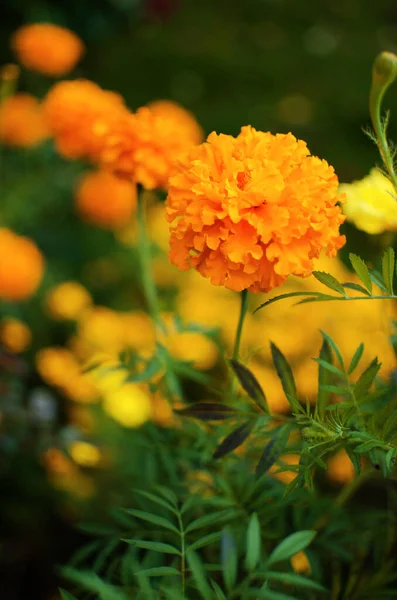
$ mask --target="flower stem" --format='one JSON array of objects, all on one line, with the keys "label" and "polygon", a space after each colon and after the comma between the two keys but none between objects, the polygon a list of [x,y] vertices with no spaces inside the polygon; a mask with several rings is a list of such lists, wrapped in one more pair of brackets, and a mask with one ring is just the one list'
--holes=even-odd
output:
[{"label": "flower stem", "polygon": [[164,328],[160,318],[160,311],[156,287],[153,276],[151,254],[151,243],[147,233],[146,216],[146,210],[145,201],[142,193],[138,193],[137,218],[138,244],[138,253],[140,262],[141,278],[143,289],[149,312],[154,322],[156,327]]},{"label": "flower stem", "polygon": [[248,290],[243,290],[241,293],[241,305],[239,319],[237,328],[234,348],[233,355],[233,360],[238,360],[239,358],[240,346],[241,340],[244,321],[247,312],[248,304]]}]

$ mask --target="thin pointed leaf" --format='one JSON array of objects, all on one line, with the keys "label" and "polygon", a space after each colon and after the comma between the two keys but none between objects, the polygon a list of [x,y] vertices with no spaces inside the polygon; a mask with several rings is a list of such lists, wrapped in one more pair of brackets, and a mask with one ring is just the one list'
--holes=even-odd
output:
[{"label": "thin pointed leaf", "polygon": [[313,360],[323,367],[325,369],[332,373],[333,373],[343,378],[344,377],[344,373],[337,367],[331,363],[330,364],[327,360],[323,360],[322,358],[314,358]]},{"label": "thin pointed leaf", "polygon": [[218,513],[214,513],[206,514],[196,519],[187,525],[184,533],[189,533],[193,531],[202,527],[206,527],[217,524],[222,521],[227,520],[235,515],[235,510],[227,509]]},{"label": "thin pointed leaf", "polygon": [[382,276],[378,271],[372,270],[371,269],[370,274],[371,279],[383,292],[388,292],[384,281]]},{"label": "thin pointed leaf", "polygon": [[194,404],[183,409],[176,411],[179,415],[197,418],[203,420],[223,420],[229,418],[238,416],[240,411],[229,405],[218,403],[203,402]]},{"label": "thin pointed leaf", "polygon": [[393,284],[395,264],[395,253],[393,248],[389,247],[385,252],[382,258],[382,273],[384,282],[388,292],[391,295],[393,295]]},{"label": "thin pointed leaf", "polygon": [[304,296],[305,297],[313,296],[314,297],[322,296],[322,294],[315,292],[311,292],[293,292],[279,295],[272,298],[263,303],[256,308],[253,314],[254,314],[261,309],[274,303],[288,298],[300,297]]},{"label": "thin pointed leaf", "polygon": [[338,347],[331,337],[322,330],[320,330],[321,333],[323,337],[328,343],[332,349],[335,354],[340,366],[342,371],[344,372],[344,364],[343,359]]},{"label": "thin pointed leaf", "polygon": [[[318,379],[318,394],[317,403],[320,416],[324,416],[325,408],[327,406],[329,398],[329,393],[323,389],[323,386],[328,385],[332,378],[328,370],[323,367],[321,363],[319,364]],[[332,364],[332,354],[331,347],[327,340],[323,339],[322,345],[319,358],[329,364]]]},{"label": "thin pointed leaf", "polygon": [[321,592],[326,592],[327,590],[319,583],[301,575],[293,573],[279,572],[267,572],[263,574],[267,579],[281,582],[287,584],[309,589],[312,589]]},{"label": "thin pointed leaf", "polygon": [[357,399],[359,400],[366,395],[374,381],[381,367],[381,363],[379,363],[377,357],[376,357],[365,370],[361,375],[357,382],[354,384],[354,388]]},{"label": "thin pointed leaf", "polygon": [[346,288],[354,290],[359,292],[365,295],[370,297],[371,295],[367,289],[366,289],[362,286],[356,283],[348,282],[342,284],[344,288]]},{"label": "thin pointed leaf", "polygon": [[356,475],[360,475],[361,471],[361,459],[348,445],[345,449],[346,452],[349,457],[349,458],[353,465]]},{"label": "thin pointed leaf", "polygon": [[289,559],[294,555],[303,550],[311,543],[317,534],[316,530],[304,530],[293,533],[278,544],[271,554],[267,562],[268,566],[281,561]]},{"label": "thin pointed leaf", "polygon": [[219,586],[212,578],[211,580],[211,584],[214,590],[216,596],[216,600],[227,600],[227,599],[221,588]]},{"label": "thin pointed leaf", "polygon": [[348,375],[352,374],[355,369],[358,365],[360,360],[361,360],[364,350],[364,346],[361,342],[360,344],[353,355],[349,368],[348,369]]},{"label": "thin pointed leaf", "polygon": [[349,255],[349,259],[354,270],[358,276],[360,280],[371,295],[372,295],[372,282],[368,268],[364,261],[356,254],[350,253]]},{"label": "thin pointed leaf", "polygon": [[217,532],[211,533],[200,538],[188,546],[188,550],[196,550],[201,548],[207,545],[212,544],[217,541],[221,538],[221,532],[219,531]]},{"label": "thin pointed leaf", "polygon": [[77,598],[65,590],[63,589],[59,589],[61,600],[77,600]]},{"label": "thin pointed leaf", "polygon": [[288,441],[290,430],[290,424],[284,424],[278,428],[272,438],[265,447],[256,468],[256,476],[259,477],[268,471],[277,460],[284,450]]},{"label": "thin pointed leaf", "polygon": [[292,370],[287,360],[282,353],[272,341],[270,344],[272,357],[275,368],[282,385],[285,394],[294,411],[294,407],[291,403],[291,399],[296,399],[297,393],[296,386]]},{"label": "thin pointed leaf", "polygon": [[245,565],[248,571],[252,571],[255,567],[259,561],[261,556],[261,533],[260,526],[257,514],[253,513],[250,519],[247,530],[246,541],[246,546]]},{"label": "thin pointed leaf", "polygon": [[345,291],[341,283],[334,277],[330,274],[325,272],[317,271],[313,271],[313,276],[321,283],[328,288],[335,291],[345,297]]},{"label": "thin pointed leaf", "polygon": [[140,548],[162,553],[167,554],[172,554],[181,555],[180,551],[172,545],[160,542],[156,542],[139,540],[135,539],[124,538],[121,540],[133,546]]},{"label": "thin pointed leaf", "polygon": [[238,447],[247,439],[251,432],[257,420],[252,419],[247,421],[241,425],[236,429],[229,434],[222,442],[213,454],[213,458],[216,459],[220,458],[224,456]]},{"label": "thin pointed leaf", "polygon": [[236,582],[237,572],[237,553],[235,541],[229,529],[225,528],[222,533],[221,546],[221,559],[223,578],[227,589],[230,591],[234,588]]},{"label": "thin pointed leaf", "polygon": [[126,513],[132,515],[137,518],[151,523],[158,526],[169,530],[179,535],[180,533],[178,528],[166,519],[157,515],[150,513],[134,509],[125,509]]},{"label": "thin pointed leaf", "polygon": [[265,394],[253,373],[245,366],[236,360],[232,359],[230,362],[233,369],[241,385],[248,395],[259,407],[263,411],[269,415],[269,408]]},{"label": "thin pointed leaf", "polygon": [[202,563],[200,559],[196,553],[192,550],[188,550],[186,554],[187,559],[190,569],[199,591],[204,600],[210,600],[213,596],[211,589],[208,583],[205,575],[205,571]]},{"label": "thin pointed leaf", "polygon": [[162,498],[144,490],[135,490],[135,492],[153,502],[161,506],[167,510],[175,514],[178,514],[178,511],[166,500]]},{"label": "thin pointed leaf", "polygon": [[180,571],[173,567],[163,566],[151,568],[139,571],[134,574],[137,576],[156,577],[169,576],[181,576]]}]

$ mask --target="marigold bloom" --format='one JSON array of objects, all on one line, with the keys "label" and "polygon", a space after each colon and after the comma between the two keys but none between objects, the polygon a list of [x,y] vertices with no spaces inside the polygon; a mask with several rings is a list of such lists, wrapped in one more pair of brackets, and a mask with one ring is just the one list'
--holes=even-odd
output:
[{"label": "marigold bloom", "polygon": [[354,181],[350,184],[341,184],[340,191],[345,193],[347,200],[343,208],[348,221],[351,221],[359,229],[371,234],[379,234],[385,231],[397,231],[397,198],[396,191],[389,179],[376,168],[373,168],[369,174],[361,180]]},{"label": "marigold bloom", "polygon": [[328,460],[327,470],[327,474],[330,479],[337,483],[342,484],[346,484],[352,481],[355,477],[355,470],[353,465],[346,451],[343,450],[338,452],[334,455]]},{"label": "marigold bloom", "polygon": [[28,238],[20,236],[8,229],[4,228],[0,228],[0,254],[3,258],[0,262],[0,298],[8,300],[23,300],[28,298],[33,295],[41,281],[44,270],[44,260],[42,255],[33,241]]},{"label": "marigold bloom", "polygon": [[98,171],[85,174],[78,184],[75,197],[75,203],[77,211],[83,219],[100,227],[111,229],[118,229],[130,221],[135,211],[137,200],[136,186],[132,182],[117,176],[107,171]]},{"label": "marigold bloom", "polygon": [[85,158],[92,158],[97,156],[103,145],[103,136],[109,131],[110,123],[119,119],[120,114],[125,113],[129,114],[124,105],[123,99],[118,94],[104,90],[91,81],[83,80],[65,81],[59,82],[52,87],[43,103],[43,107],[49,127],[54,137],[57,148],[60,154],[70,159]]},{"label": "marigold bloom", "polygon": [[186,131],[186,134],[190,135],[191,140],[194,145],[200,144],[204,138],[204,133],[193,114],[182,106],[172,101],[166,100],[158,100],[150,103],[148,106],[155,114],[166,119],[174,120],[177,130],[182,129]]},{"label": "marigold bloom", "polygon": [[98,466],[101,460],[102,456],[100,450],[95,446],[87,442],[79,440],[76,440],[70,444],[68,449],[70,455],[74,462],[83,467],[93,467]]},{"label": "marigold bloom", "polygon": [[106,413],[125,427],[135,428],[141,426],[152,417],[152,406],[150,396],[138,384],[132,383],[126,383],[121,387],[112,391],[106,395],[103,400],[103,407]]},{"label": "marigold bloom", "polygon": [[7,350],[13,353],[20,353],[25,351],[31,344],[32,336],[30,328],[24,323],[14,318],[9,317],[2,320],[0,324],[0,341]]},{"label": "marigold bloom", "polygon": [[200,332],[192,331],[184,331],[170,334],[165,341],[166,346],[173,357],[183,361],[192,362],[195,368],[199,370],[207,370],[214,366],[218,357],[218,348],[215,342],[207,336]]},{"label": "marigold bloom", "polygon": [[314,261],[323,249],[332,257],[344,243],[346,238],[339,235],[339,227],[344,218],[337,203],[342,197],[337,194],[338,178],[326,161],[310,155],[306,144],[292,135],[262,133],[247,125],[237,137],[212,133],[204,144],[192,148],[178,164],[178,173],[170,178],[167,205],[167,216],[170,223],[171,237],[170,260],[183,271],[194,267],[215,285],[222,285],[237,292],[247,288],[253,292],[266,292],[283,283],[289,274],[308,277],[314,268]]},{"label": "marigold bloom", "polygon": [[46,306],[51,316],[56,319],[63,320],[75,320],[92,304],[92,300],[91,296],[84,286],[77,282],[73,281],[65,281],[51,289],[46,296]]},{"label": "marigold bloom", "polygon": [[12,37],[11,44],[14,51],[20,63],[28,69],[50,76],[60,76],[64,75],[74,68],[81,56],[84,50],[84,46],[81,40],[71,30],[48,23],[37,23],[35,24],[25,25],[17,30]]},{"label": "marigold bloom", "polygon": [[105,167],[113,171],[131,178],[146,189],[167,188],[169,176],[174,172],[174,164],[177,158],[196,143],[197,134],[192,135],[191,125],[187,126],[179,122],[173,117],[165,117],[146,106],[138,109],[136,113],[127,115],[121,115],[118,122],[114,121],[102,138],[103,147],[98,154],[98,161]]},{"label": "marigold bloom", "polygon": [[301,573],[310,574],[311,568],[310,562],[305,552],[301,551],[291,557],[290,561],[293,569],[295,573]]},{"label": "marigold bloom", "polygon": [[29,148],[38,145],[49,135],[41,105],[35,97],[27,93],[18,93],[5,99],[0,105],[0,139],[4,144],[12,146]]}]

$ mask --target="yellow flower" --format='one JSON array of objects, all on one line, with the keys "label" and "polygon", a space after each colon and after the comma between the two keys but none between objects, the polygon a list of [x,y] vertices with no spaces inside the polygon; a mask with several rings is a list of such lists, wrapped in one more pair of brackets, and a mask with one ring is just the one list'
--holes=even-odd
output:
[{"label": "yellow flower", "polygon": [[83,467],[94,467],[98,465],[102,458],[100,450],[95,446],[87,442],[77,440],[71,443],[69,447],[69,453],[72,459],[79,465]]},{"label": "yellow flower", "polygon": [[125,348],[125,330],[124,325],[118,313],[106,307],[97,306],[84,313],[79,323],[77,335],[86,344],[86,348],[90,350],[90,355],[95,352],[105,352],[109,354],[116,355]]},{"label": "yellow flower", "polygon": [[29,69],[35,71],[51,76],[61,76],[66,74],[73,68],[80,58],[84,50],[83,42],[71,31],[65,28],[48,23],[36,23],[23,26],[16,31],[12,38],[12,47],[16,54],[20,63]]},{"label": "yellow flower", "polygon": [[92,301],[91,295],[80,283],[73,281],[65,281],[49,291],[46,298],[47,309],[53,318],[63,320],[76,320],[83,312],[87,308],[91,305]]},{"label": "yellow flower", "polygon": [[31,331],[27,325],[17,319],[11,318],[5,318],[0,324],[0,341],[7,350],[14,353],[20,353],[25,351],[30,346],[32,337]]},{"label": "yellow flower", "polygon": [[396,191],[387,177],[381,173],[378,169],[375,168],[370,171],[369,175],[358,181],[354,181],[350,184],[341,184],[340,191],[346,194],[347,200],[343,208],[348,221],[350,221],[359,229],[371,234],[379,234],[385,231],[397,231],[397,198]]},{"label": "yellow flower", "polygon": [[337,483],[341,484],[345,484],[351,482],[355,477],[355,470],[353,465],[349,457],[343,449],[333,456],[328,460],[327,470],[327,474],[329,478]]},{"label": "yellow flower", "polygon": [[103,402],[103,407],[106,413],[125,427],[134,428],[141,426],[152,417],[152,405],[150,397],[138,384],[132,383],[127,383],[105,395]]},{"label": "yellow flower", "polygon": [[187,331],[171,333],[167,338],[166,344],[171,355],[175,358],[184,361],[192,362],[194,367],[199,370],[207,370],[214,366],[218,357],[218,349],[216,343],[206,335],[200,332]]},{"label": "yellow flower", "polygon": [[[119,389],[125,382],[129,375],[128,371],[115,361],[108,360],[100,363],[98,367],[94,368],[86,373],[86,375],[91,381],[101,395],[105,395]],[[94,356],[91,361],[94,365],[96,361],[95,356]]]},{"label": "yellow flower", "polygon": [[301,551],[291,557],[290,562],[291,560],[291,565],[295,573],[301,573],[310,574],[311,570],[311,566],[308,558],[305,552]]}]

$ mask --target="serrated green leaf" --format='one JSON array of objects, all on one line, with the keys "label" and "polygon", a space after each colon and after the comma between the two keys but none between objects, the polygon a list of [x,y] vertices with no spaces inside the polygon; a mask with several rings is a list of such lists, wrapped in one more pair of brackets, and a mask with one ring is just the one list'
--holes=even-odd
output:
[{"label": "serrated green leaf", "polygon": [[364,344],[360,343],[353,356],[349,367],[348,370],[348,375],[352,374],[355,369],[358,365],[360,360],[361,360],[364,350]]},{"label": "serrated green leaf", "polygon": [[237,572],[237,553],[235,541],[231,532],[228,528],[225,528],[222,533],[221,544],[221,555],[222,573],[226,588],[230,591],[233,589],[236,582]]},{"label": "serrated green leaf", "polygon": [[343,296],[346,296],[345,291],[342,285],[335,277],[328,273],[319,271],[313,271],[313,275],[317,280],[328,288],[333,290],[337,292]]},{"label": "serrated green leaf", "polygon": [[370,273],[371,280],[384,292],[388,292],[382,276],[379,272],[375,270],[371,270]]},{"label": "serrated green leaf", "polygon": [[179,535],[180,534],[179,529],[169,521],[163,517],[150,513],[134,509],[125,509],[125,512],[132,515],[137,518],[151,523],[158,526],[169,530]]},{"label": "serrated green leaf", "polygon": [[368,268],[364,261],[357,255],[350,253],[349,255],[349,259],[354,270],[358,276],[360,280],[371,295],[372,295],[372,282]]},{"label": "serrated green leaf", "polygon": [[311,296],[316,297],[324,295],[317,292],[311,292],[293,292],[284,294],[271,298],[256,308],[253,313],[254,314],[261,309],[274,303],[285,299],[297,297],[307,297]]},{"label": "serrated green leaf", "polygon": [[[331,380],[331,376],[328,370],[326,370],[319,362],[318,379],[318,389],[317,404],[320,416],[324,416],[326,406],[327,406],[329,398],[329,393],[322,387],[329,384]],[[319,358],[329,364],[332,364],[333,357],[330,345],[325,338],[323,341]]]},{"label": "serrated green leaf", "polygon": [[166,554],[172,554],[181,555],[180,551],[172,545],[160,542],[145,541],[141,540],[127,538],[123,538],[122,541],[139,548],[150,550]]},{"label": "serrated green leaf", "polygon": [[262,574],[269,580],[279,581],[288,585],[292,585],[309,589],[312,589],[321,592],[326,592],[327,590],[321,584],[301,575],[293,573],[279,572],[271,572],[273,571]]},{"label": "serrated green leaf", "polygon": [[233,431],[223,440],[219,446],[215,451],[213,455],[213,459],[218,459],[224,456],[238,447],[248,438],[257,420],[252,419],[247,421],[241,425]]},{"label": "serrated green leaf", "polygon": [[188,546],[188,550],[196,550],[201,548],[207,545],[212,544],[217,541],[221,538],[221,531],[217,532],[211,533],[200,538]]},{"label": "serrated green leaf", "polygon": [[222,420],[238,416],[240,411],[229,405],[218,403],[202,402],[200,403],[194,404],[183,409],[177,411],[179,415],[193,417],[203,420]]},{"label": "serrated green leaf", "polygon": [[369,297],[371,296],[371,295],[367,289],[360,285],[355,283],[349,282],[347,282],[342,284],[344,288],[346,288],[354,290],[359,292]]},{"label": "serrated green leaf", "polygon": [[385,252],[382,257],[382,273],[384,282],[388,292],[391,295],[393,295],[393,284],[395,264],[395,253],[393,248],[389,247]]},{"label": "serrated green leaf", "polygon": [[291,402],[291,398],[296,400],[297,394],[296,386],[292,370],[287,360],[282,353],[272,341],[270,344],[273,363],[275,367],[277,373],[282,385],[284,392],[294,411],[294,407]]},{"label": "serrated green leaf", "polygon": [[188,550],[186,554],[187,559],[190,569],[199,591],[204,600],[211,600],[212,596],[212,592],[205,575],[205,571],[200,559],[196,553],[192,550]]},{"label": "serrated green leaf", "polygon": [[253,513],[250,518],[247,530],[246,539],[246,545],[245,566],[248,571],[252,571],[256,565],[259,561],[261,556],[261,533],[260,526],[257,514]]},{"label": "serrated green leaf", "polygon": [[227,509],[217,513],[206,514],[196,519],[187,525],[185,529],[185,533],[189,533],[193,531],[202,527],[207,527],[228,519],[236,514],[235,510]]},{"label": "serrated green leaf", "polygon": [[293,533],[283,540],[272,552],[267,562],[268,566],[281,561],[289,559],[294,555],[303,550],[311,543],[317,534],[317,532],[313,530],[304,530]]},{"label": "serrated green leaf", "polygon": [[180,570],[179,572],[175,567],[161,566],[142,570],[135,573],[136,576],[141,576],[143,575],[147,577],[151,577],[174,576],[181,576]]},{"label": "serrated green leaf", "polygon": [[357,400],[360,400],[368,392],[376,377],[381,367],[381,363],[379,363],[377,357],[376,357],[365,370],[361,375],[358,380],[354,385],[354,389]]},{"label": "serrated green leaf", "polygon": [[236,360],[232,359],[230,363],[241,385],[248,395],[258,406],[261,410],[268,414],[269,414],[269,408],[265,394],[253,373],[245,366]]}]

